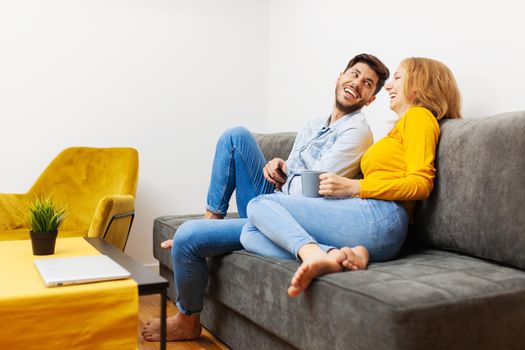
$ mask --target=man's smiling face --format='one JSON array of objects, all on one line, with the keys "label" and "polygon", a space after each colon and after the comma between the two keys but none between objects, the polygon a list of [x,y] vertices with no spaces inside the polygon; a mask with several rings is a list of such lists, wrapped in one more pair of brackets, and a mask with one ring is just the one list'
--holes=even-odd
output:
[{"label": "man's smiling face", "polygon": [[340,75],[337,81],[335,94],[336,96],[336,108],[343,112],[346,114],[350,113],[370,104],[375,98],[374,92],[376,88],[379,79],[375,71],[366,64],[362,62],[358,62]]}]

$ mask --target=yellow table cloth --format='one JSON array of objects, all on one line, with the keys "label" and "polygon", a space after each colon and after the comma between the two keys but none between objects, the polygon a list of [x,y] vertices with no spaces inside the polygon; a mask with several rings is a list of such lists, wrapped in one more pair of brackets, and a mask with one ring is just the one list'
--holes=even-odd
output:
[{"label": "yellow table cloth", "polygon": [[112,349],[137,349],[138,297],[137,284],[131,279],[46,288],[34,263],[34,259],[90,255],[100,255],[98,251],[82,238],[63,238],[57,240],[55,254],[47,256],[33,256],[30,240],[0,242],[0,349],[36,349],[74,349],[78,350],[85,349],[93,350]]}]

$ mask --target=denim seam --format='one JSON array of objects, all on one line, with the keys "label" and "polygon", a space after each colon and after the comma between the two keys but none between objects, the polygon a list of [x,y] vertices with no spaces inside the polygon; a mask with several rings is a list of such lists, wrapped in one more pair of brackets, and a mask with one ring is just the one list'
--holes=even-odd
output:
[{"label": "denim seam", "polygon": [[377,234],[375,233],[376,229],[376,224],[382,220],[376,220],[378,221],[371,222],[369,225],[369,235],[374,243],[376,247],[376,248],[379,252],[383,252],[384,250],[383,244],[381,242],[377,237]]},{"label": "denim seam", "polygon": [[[230,173],[233,156],[233,152],[235,151],[235,148],[232,143],[232,146],[230,154],[230,155],[228,159],[228,169],[227,167],[228,173],[228,180],[230,179]],[[209,204],[208,203],[207,208],[210,212],[211,212],[215,214],[224,215],[226,215],[227,211],[222,211],[221,209],[211,208]],[[224,202],[224,201],[226,194],[226,190],[228,185],[228,181],[227,180],[222,190],[222,196],[220,201],[219,202],[219,206],[221,206]]]},{"label": "denim seam", "polygon": [[187,311],[183,306],[182,306],[180,301],[178,301],[177,300],[176,305],[179,311],[183,314],[187,316],[196,315],[201,314],[199,313],[203,310],[202,309],[198,311],[194,312]]},{"label": "denim seam", "polygon": [[[393,215],[395,221],[391,226],[397,226],[401,226],[401,221],[400,223],[399,217],[400,211],[397,206],[386,215],[381,218],[381,219],[374,221],[372,225],[370,225],[371,231],[375,230],[375,226],[379,223],[388,219]],[[379,238],[377,238],[377,235],[371,233],[371,236],[376,245],[378,249],[382,253],[390,251],[394,249],[398,249],[400,244],[402,245],[404,241],[400,243],[387,245],[383,244]]]},{"label": "denim seam", "polygon": [[375,244],[378,251],[382,253],[386,250],[384,245],[375,233],[376,229],[376,225],[382,221],[386,220],[396,209],[397,208],[392,209],[388,214],[384,215],[382,215],[380,219],[372,221],[368,226],[369,230],[369,237],[371,237]]},{"label": "denim seam", "polygon": [[255,178],[254,174],[252,173],[251,172],[252,169],[248,167],[247,166],[245,159],[244,154],[237,149],[233,144],[232,147],[235,151],[237,151],[240,156],[241,159],[244,167],[249,173],[250,182],[252,186],[252,188],[255,193],[259,193],[253,181]]},{"label": "denim seam", "polygon": [[226,212],[223,212],[219,210],[217,210],[214,208],[213,208],[209,205],[207,205],[206,208],[209,212],[213,212],[212,213],[217,215],[221,215],[225,216],[226,214]]},{"label": "denim seam", "polygon": [[[181,294],[177,286],[177,293],[176,304],[179,309],[183,314],[187,315],[198,314],[203,308],[203,303],[201,302],[201,306],[199,310],[194,312],[193,311],[189,311],[181,305]],[[187,285],[188,288],[185,288],[186,292],[188,290],[194,290],[195,286],[194,281],[190,279],[189,281],[185,280],[184,284],[188,284]],[[192,272],[192,268],[188,264],[184,264],[185,273],[183,273],[187,276],[190,276]],[[201,262],[199,261],[191,258],[186,252],[182,252],[182,254],[186,256],[187,259],[193,262]],[[183,261],[179,261],[176,263],[183,263]],[[197,303],[199,303],[198,300]],[[191,301],[191,296],[190,299]]]},{"label": "denim seam", "polygon": [[[232,242],[227,242],[221,241],[223,242],[214,242],[214,245],[218,247],[221,247],[230,246],[236,243]],[[197,244],[191,249],[199,250],[203,247],[209,247],[209,243],[200,243],[202,244]],[[206,259],[208,256],[209,258],[208,254],[206,257],[200,257],[199,255],[195,254],[192,251],[192,255],[197,256],[198,259]],[[196,261],[198,260],[191,259],[191,257],[186,257],[192,261]],[[240,243],[240,238],[239,241],[235,241]],[[211,255],[211,256],[215,256],[216,255]],[[218,254],[221,255],[223,254]]]}]

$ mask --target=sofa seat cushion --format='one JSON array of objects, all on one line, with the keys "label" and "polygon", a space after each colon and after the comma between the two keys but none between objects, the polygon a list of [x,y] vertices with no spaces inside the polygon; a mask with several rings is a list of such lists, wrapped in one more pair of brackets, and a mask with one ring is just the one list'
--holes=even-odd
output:
[{"label": "sofa seat cushion", "polygon": [[[330,343],[334,349],[354,348],[359,349],[452,349],[451,344],[457,344],[457,348],[525,348],[525,334],[522,330],[525,317],[525,273],[477,259],[437,250],[422,250],[392,262],[372,264],[366,271],[346,272],[327,275],[315,280],[307,291],[297,298],[289,298],[286,293],[290,279],[298,266],[298,262],[278,260],[256,256],[243,251],[209,260],[210,276],[207,295],[230,308],[296,347],[303,349],[319,349]],[[514,334],[519,338],[509,339],[507,334]]]},{"label": "sofa seat cushion", "polygon": [[[170,268],[170,270],[172,265],[171,258],[171,250],[161,248],[160,245],[164,240],[172,239],[178,227],[186,221],[191,220],[202,219],[203,215],[201,214],[193,214],[189,215],[172,215],[162,216],[155,219],[153,227],[153,255],[161,264]],[[228,213],[227,218],[238,218],[238,213]]]},{"label": "sofa seat cushion", "polygon": [[[525,319],[525,273],[520,270],[471,257],[438,250],[413,248],[394,261],[371,264],[367,270],[326,275],[314,281],[307,291],[297,298],[289,298],[286,293],[290,281],[299,264],[295,262],[262,257],[241,251],[208,260],[210,276],[206,297],[225,306],[272,334],[295,347],[303,349],[319,349],[330,343],[333,349],[363,348],[378,349],[485,349],[494,348],[517,349],[525,348],[525,334],[522,330]],[[163,240],[172,238],[176,230],[184,221],[202,216],[161,216],[154,221],[154,255],[162,265],[172,270],[170,251],[158,247]],[[212,315],[207,319],[216,319],[219,315]],[[512,339],[507,334],[516,335]]]}]

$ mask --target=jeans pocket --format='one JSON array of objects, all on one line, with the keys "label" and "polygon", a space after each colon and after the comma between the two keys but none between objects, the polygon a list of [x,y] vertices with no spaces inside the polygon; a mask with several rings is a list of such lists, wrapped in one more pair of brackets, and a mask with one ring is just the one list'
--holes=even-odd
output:
[{"label": "jeans pocket", "polygon": [[382,258],[389,259],[393,255],[397,254],[404,242],[406,235],[406,231],[400,221],[401,208],[396,208],[382,218],[375,222],[371,226],[371,237],[375,244],[377,249],[381,255],[386,255]]}]

